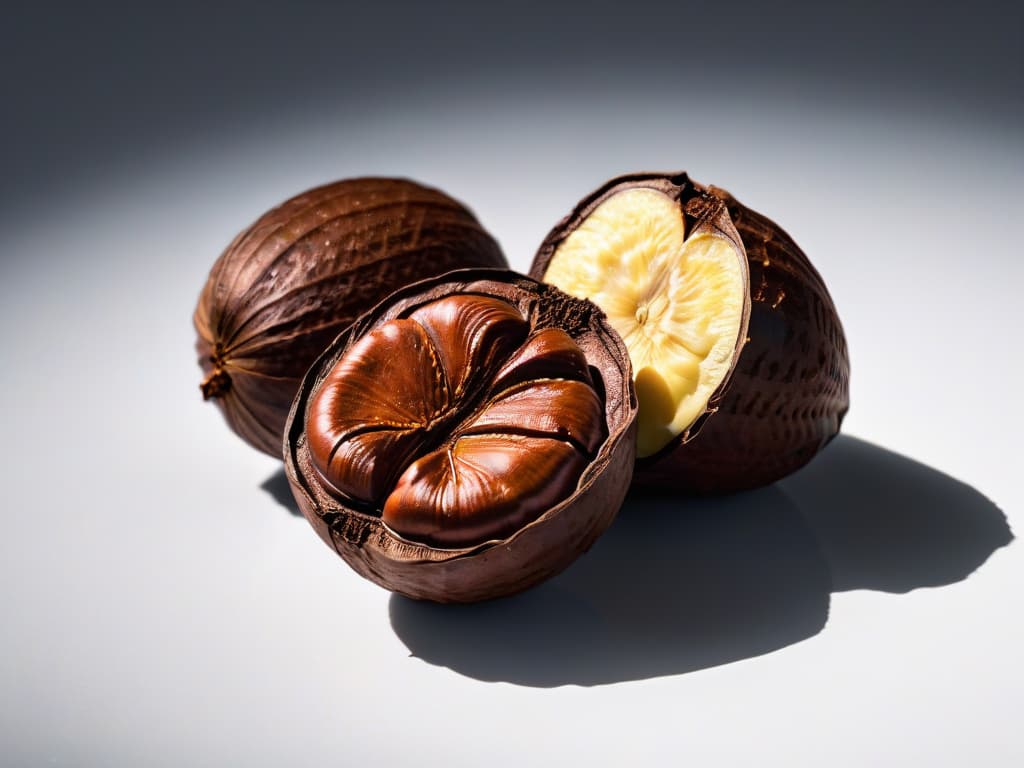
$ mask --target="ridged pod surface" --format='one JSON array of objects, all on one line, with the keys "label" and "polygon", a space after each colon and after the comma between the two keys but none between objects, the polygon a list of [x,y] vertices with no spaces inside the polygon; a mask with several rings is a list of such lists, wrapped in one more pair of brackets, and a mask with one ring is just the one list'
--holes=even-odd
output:
[{"label": "ridged pod surface", "polygon": [[[384,587],[410,597],[441,602],[471,602],[522,591],[560,571],[588,548],[613,520],[629,487],[635,458],[636,399],[627,352],[597,306],[507,270],[462,270],[403,288],[363,316],[338,337],[308,371],[294,403],[286,429],[285,471],[298,505],[318,535],[358,573]],[[409,502],[408,485],[394,478],[405,467],[420,467],[420,478],[436,489],[448,483],[433,509],[418,509],[418,502],[389,518],[391,504]],[[572,454],[573,478],[558,490],[535,486],[555,459],[540,443],[560,443]],[[349,394],[346,383],[368,364],[376,374],[360,389],[355,406],[340,405],[330,416],[331,389]],[[435,517],[442,526],[434,536],[401,535],[384,521],[407,525],[412,515],[424,520]],[[600,424],[565,409],[570,402],[586,403],[595,395],[563,397],[571,392],[584,395],[581,381],[596,394]],[[483,540],[457,531],[460,498],[462,512],[483,523]],[[472,318],[480,307],[514,313],[513,320],[480,325]],[[448,398],[461,390],[462,410],[420,408]],[[435,365],[420,364],[414,377],[405,362],[435,356],[447,373],[438,373]],[[376,352],[385,337],[397,362],[382,364]],[[450,334],[440,330],[448,307],[460,312]],[[518,497],[530,515],[504,511]],[[384,483],[359,500],[360,486],[378,482]],[[544,341],[569,336],[571,348]],[[461,488],[448,482],[463,472],[465,483]],[[501,514],[509,525],[494,525],[493,514]],[[395,420],[397,409],[409,414],[427,414]],[[469,435],[460,460],[459,435]],[[448,460],[432,461],[440,445]],[[475,436],[487,431],[483,453]],[[534,385],[539,396],[520,399]],[[471,344],[451,343],[469,337]]]},{"label": "ridged pod surface", "polygon": [[747,262],[746,298],[750,305],[745,337],[741,335],[732,368],[704,415],[656,454],[638,460],[633,482],[636,487],[663,490],[682,490],[707,493],[736,491],[769,484],[802,467],[837,434],[849,404],[849,363],[846,341],[838,315],[822,278],[795,242],[774,222],[742,205],[726,191],[694,183],[685,173],[639,173],[614,179],[586,198],[555,227],[539,249],[530,274],[543,281],[556,249],[601,201],[620,190],[638,187],[656,188],[679,199],[682,207],[692,197],[707,194],[722,202],[742,242]]},{"label": "ridged pod surface", "polygon": [[213,266],[194,313],[199,363],[205,376],[201,388],[204,398],[217,401],[232,429],[255,448],[280,458],[285,420],[304,373],[333,339],[357,317],[395,290],[413,282],[459,268],[508,266],[498,245],[466,207],[440,191],[404,179],[360,178],[339,181],[306,191],[269,211],[236,237]]}]

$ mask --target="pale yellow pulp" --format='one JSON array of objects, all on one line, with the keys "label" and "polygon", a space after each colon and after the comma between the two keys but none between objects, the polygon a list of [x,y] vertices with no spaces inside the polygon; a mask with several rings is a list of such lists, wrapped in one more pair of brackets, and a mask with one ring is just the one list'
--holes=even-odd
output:
[{"label": "pale yellow pulp", "polygon": [[659,191],[640,188],[620,192],[599,205],[556,250],[543,280],[577,297],[589,298],[602,308],[630,351],[639,404],[638,456],[655,454],[703,414],[710,398],[727,375],[738,340],[744,307],[744,275],[736,249],[726,238],[702,232],[686,239],[680,205]]}]

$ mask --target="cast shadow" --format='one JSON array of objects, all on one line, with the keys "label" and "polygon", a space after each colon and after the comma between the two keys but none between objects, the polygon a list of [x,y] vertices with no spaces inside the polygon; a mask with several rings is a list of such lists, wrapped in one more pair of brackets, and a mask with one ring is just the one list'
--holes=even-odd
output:
[{"label": "cast shadow", "polygon": [[471,606],[444,606],[393,596],[389,605],[393,628],[415,656],[475,678],[544,687],[568,684],[593,685],[682,673],[765,653],[814,635],[824,626],[828,611],[830,586],[828,569],[812,533],[791,501],[778,489],[770,488],[722,499],[675,500],[664,498],[629,498],[615,522],[589,552],[559,576],[521,595]]},{"label": "cast shadow", "polygon": [[260,486],[276,502],[294,516],[302,518],[302,513],[297,504],[291,491],[283,465],[264,481]]},{"label": "cast shadow", "polygon": [[862,587],[897,592],[961,581],[1013,538],[1000,510],[977,491],[933,469],[860,440],[841,436],[809,466],[777,486],[728,497],[687,499],[630,495],[612,527],[588,552],[562,574],[519,596],[468,606],[442,606],[392,595],[389,610],[393,629],[415,657],[477,679],[543,687],[571,684],[588,686],[685,673],[764,654],[814,636],[826,626],[831,592]]},{"label": "cast shadow", "polygon": [[995,504],[973,488],[923,464],[853,437],[840,436],[809,466],[778,484],[796,504],[816,535],[831,571],[833,591],[864,589],[903,593],[916,588],[944,586],[961,580],[982,565],[995,550],[1010,543],[1013,538],[1004,515]]}]

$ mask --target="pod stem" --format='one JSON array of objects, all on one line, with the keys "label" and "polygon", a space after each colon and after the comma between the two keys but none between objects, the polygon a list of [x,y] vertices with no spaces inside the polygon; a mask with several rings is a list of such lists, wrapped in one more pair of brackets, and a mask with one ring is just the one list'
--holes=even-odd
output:
[{"label": "pod stem", "polygon": [[231,387],[231,377],[222,369],[218,366],[204,379],[200,386],[204,400],[222,397],[227,394]]}]

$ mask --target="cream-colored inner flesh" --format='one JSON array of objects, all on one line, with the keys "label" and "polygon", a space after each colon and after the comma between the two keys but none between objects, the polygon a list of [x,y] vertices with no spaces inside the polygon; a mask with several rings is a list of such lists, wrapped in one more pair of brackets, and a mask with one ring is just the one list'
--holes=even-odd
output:
[{"label": "cream-colored inner flesh", "polygon": [[651,456],[686,429],[705,411],[708,401],[729,371],[742,320],[744,299],[744,278],[739,255],[727,239],[703,232],[686,238],[679,204],[656,190],[638,188],[620,192],[599,205],[556,250],[543,280],[575,296],[588,298],[598,304],[625,342],[631,358],[639,403],[638,456]]}]

